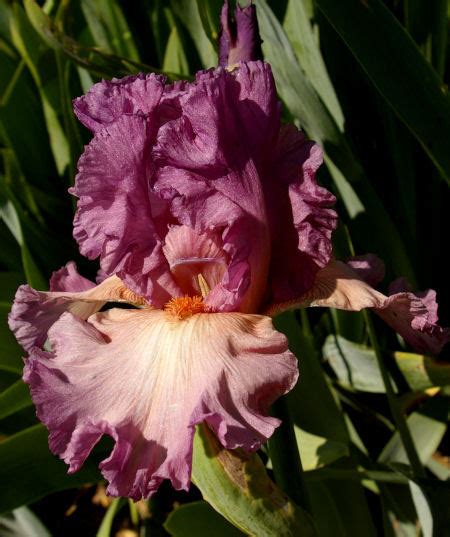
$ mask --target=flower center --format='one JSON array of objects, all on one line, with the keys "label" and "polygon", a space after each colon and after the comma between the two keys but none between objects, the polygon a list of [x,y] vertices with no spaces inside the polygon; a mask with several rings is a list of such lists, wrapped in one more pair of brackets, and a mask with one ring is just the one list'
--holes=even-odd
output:
[{"label": "flower center", "polygon": [[194,296],[189,296],[187,295],[183,297],[177,297],[173,298],[165,305],[164,310],[171,315],[181,320],[188,318],[195,314],[204,312],[206,311],[206,307],[201,296],[196,295]]},{"label": "flower center", "polygon": [[163,251],[175,281],[184,295],[206,297],[213,288],[220,284],[227,270],[229,260],[228,255],[222,248],[222,241],[219,233],[210,231],[199,233],[193,229],[183,225],[176,225],[171,227],[166,236]]}]

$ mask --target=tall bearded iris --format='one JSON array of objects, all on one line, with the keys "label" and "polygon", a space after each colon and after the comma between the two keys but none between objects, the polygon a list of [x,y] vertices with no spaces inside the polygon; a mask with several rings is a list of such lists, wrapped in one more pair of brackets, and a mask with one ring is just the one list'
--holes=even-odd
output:
[{"label": "tall bearded iris", "polygon": [[[288,350],[286,338],[274,330],[269,316],[259,314],[304,304],[329,305],[346,309],[373,307],[412,344],[439,348],[449,335],[436,325],[436,308],[431,295],[417,296],[405,291],[386,297],[368,285],[378,279],[380,264],[372,257],[354,260],[348,265],[331,260],[331,234],[336,224],[333,195],[316,184],[315,174],[322,161],[322,151],[292,125],[281,126],[279,105],[270,66],[260,61],[241,62],[232,72],[222,68],[199,73],[194,83],[165,84],[164,78],[150,74],[99,83],[74,103],[76,115],[95,135],[80,159],[73,194],[79,198],[73,231],[82,254],[91,259],[100,258],[101,274],[98,286],[81,277],[71,263],[53,275],[49,292],[40,292],[23,285],[18,291],[9,324],[28,354],[24,373],[40,418],[50,431],[50,448],[69,464],[71,473],[78,470],[103,433],[116,441],[110,457],[100,464],[111,494],[139,499],[154,493],[163,479],[170,479],[175,489],[187,489],[190,479],[194,425],[206,421],[226,448],[258,449],[272,434],[280,421],[267,415],[270,403],[293,387],[298,376],[296,359]],[[101,311],[108,302],[131,304],[132,309],[114,308]]]}]

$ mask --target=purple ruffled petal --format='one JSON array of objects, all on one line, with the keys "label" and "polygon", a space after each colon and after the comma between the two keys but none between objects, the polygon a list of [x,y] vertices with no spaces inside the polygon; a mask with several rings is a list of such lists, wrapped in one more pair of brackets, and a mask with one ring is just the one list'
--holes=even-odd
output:
[{"label": "purple ruffled petal", "polygon": [[79,171],[72,193],[79,197],[78,207],[74,222],[74,236],[79,244],[81,253],[91,259],[99,257],[103,271],[108,274],[117,274],[132,291],[147,298],[157,307],[163,306],[172,296],[180,293],[170,274],[167,262],[162,252],[162,243],[157,228],[157,221],[163,208],[161,199],[155,200],[149,191],[149,179],[151,171],[151,128],[146,118],[139,116],[124,115],[114,123],[99,131],[87,147],[78,164]]},{"label": "purple ruffled petal", "polygon": [[230,264],[222,284],[208,299],[213,308],[223,311],[232,310],[255,311],[265,291],[270,250],[270,232],[266,209],[263,168],[269,145],[275,142],[279,125],[279,109],[270,67],[260,61],[246,65],[242,64],[233,74],[220,70],[202,73],[182,101],[182,115],[177,120],[166,123],[158,132],[158,143],[155,150],[158,165],[154,189],[171,202],[171,212],[182,224],[194,227],[200,234],[210,229],[221,233],[224,249],[229,254]]},{"label": "purple ruffled petal", "polygon": [[49,447],[69,464],[70,473],[78,470],[103,433],[114,438],[115,445],[110,457],[100,464],[101,471],[109,482],[108,493],[115,496],[128,496],[136,500],[153,494],[164,479],[170,479],[176,489],[188,489],[190,480],[194,426],[204,420],[212,427],[225,447],[255,450],[272,435],[279,422],[268,416],[269,404],[292,388],[298,376],[296,358],[288,351],[286,337],[275,331],[269,318],[255,315],[233,314],[198,314],[182,321],[167,317],[168,313],[155,310],[114,310],[94,315],[86,323],[66,312],[51,329],[49,336],[54,355],[36,350],[26,364],[24,379],[29,384],[39,417],[50,431]]},{"label": "purple ruffled petal", "polygon": [[274,233],[271,270],[272,278],[272,301],[277,302],[290,301],[307,292],[312,286],[318,270],[326,266],[330,259],[332,250],[331,235],[337,224],[337,213],[330,208],[335,202],[335,197],[328,191],[317,184],[315,175],[322,162],[322,151],[318,145],[305,139],[304,135],[291,125],[287,125],[281,131],[278,144],[277,157],[274,168],[274,174],[280,183],[272,185],[273,193],[270,204]]},{"label": "purple ruffled petal", "polygon": [[92,87],[85,96],[77,98],[73,101],[74,111],[81,123],[95,133],[125,115],[141,113],[150,116],[158,104],[163,92],[165,78],[154,74],[140,74],[136,76],[129,76],[121,79],[103,80]]}]

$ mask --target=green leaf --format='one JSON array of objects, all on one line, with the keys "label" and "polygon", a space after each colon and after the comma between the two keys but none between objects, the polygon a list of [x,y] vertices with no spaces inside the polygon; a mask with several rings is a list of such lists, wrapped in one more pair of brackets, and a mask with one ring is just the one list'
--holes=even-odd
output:
[{"label": "green leaf", "polygon": [[450,182],[450,153],[447,148],[450,137],[450,101],[438,76],[422,55],[414,42],[381,0],[365,0],[364,2],[324,0],[317,0],[317,5],[346,44],[379,92],[416,137],[445,178]]},{"label": "green leaf", "polygon": [[196,0],[198,10],[204,31],[214,48],[217,49],[218,43],[219,28],[220,14],[222,6],[222,0]]},{"label": "green leaf", "polygon": [[0,516],[0,534],[4,537],[51,537],[51,534],[43,524],[31,510],[24,506],[15,509],[10,513]]},{"label": "green leaf", "polygon": [[[446,431],[449,413],[449,400],[444,397],[435,396],[426,402],[419,411],[414,412],[407,418],[407,424],[412,436],[420,460],[423,464],[427,462],[435,452],[441,441]],[[399,463],[408,464],[408,459],[398,432],[395,432],[381,452],[378,459],[380,463]]]},{"label": "green leaf", "polygon": [[[123,76],[140,72],[162,72],[161,70],[132,59],[123,57],[116,54],[107,53],[97,48],[92,48],[84,46],[73,39],[68,37],[56,28],[52,20],[48,17],[34,0],[25,0],[24,4],[30,21],[34,28],[50,47],[63,53],[76,64],[84,68],[91,73],[101,77],[108,78]],[[170,77],[174,79],[180,78],[180,75],[173,73],[165,73]]]},{"label": "green leaf", "polygon": [[423,537],[433,537],[433,518],[431,510],[427,500],[420,488],[417,484],[410,480],[409,484],[412,497],[418,516],[421,526]]},{"label": "green leaf", "polygon": [[139,55],[130,29],[118,2],[114,0],[82,0],[81,5],[83,12],[96,44],[104,48],[108,52],[112,52],[139,62]]},{"label": "green leaf", "polygon": [[330,388],[320,364],[318,355],[315,351],[313,337],[300,327],[294,311],[288,311],[274,318],[273,322],[276,329],[282,332],[288,337],[290,350],[298,357],[301,364],[301,379],[287,397],[289,408],[295,424],[309,433],[341,443],[348,444],[349,439],[342,411]]},{"label": "green leaf", "polygon": [[189,67],[184,48],[176,23],[174,23],[171,30],[164,55],[163,66],[163,71],[176,72],[181,74],[185,74],[189,73]]},{"label": "green leaf", "polygon": [[4,193],[2,187],[2,179],[0,175],[0,218],[3,220],[21,248],[22,260],[23,268],[29,285],[37,289],[45,289],[47,285],[46,281],[35,262],[29,250],[24,238],[20,221],[15,207],[12,202],[4,197]]},{"label": "green leaf", "polygon": [[223,516],[243,532],[260,537],[297,535],[308,536],[316,535],[312,522],[308,514],[292,503],[289,499],[268,477],[264,465],[256,454],[248,454],[241,450],[225,450],[206,426],[202,425],[198,429],[194,439],[193,480],[202,493],[204,498]]},{"label": "green leaf", "polygon": [[211,507],[206,501],[197,501],[175,508],[169,515],[163,527],[174,537],[210,537],[212,528],[214,537],[236,537],[245,535],[231,524]]},{"label": "green leaf", "polygon": [[217,66],[217,54],[209,38],[204,29],[197,2],[192,0],[171,0],[170,4],[174,12],[180,21],[186,28],[195,44],[197,51],[204,68],[209,68]]},{"label": "green leaf", "polygon": [[404,5],[404,16],[406,28],[418,45],[424,56],[434,67],[441,79],[444,78],[446,54],[447,37],[448,15],[447,17],[448,4],[448,0],[438,0],[431,3],[426,3],[420,0],[405,0]]},{"label": "green leaf", "polygon": [[47,431],[42,425],[36,425],[20,432],[0,442],[0,483],[13,483],[14,486],[0,486],[0,512],[5,512],[38,499],[53,492],[100,481],[101,477],[97,468],[97,463],[90,457],[84,464],[82,469],[72,475],[67,475],[67,466],[61,461],[50,453],[48,446]]},{"label": "green leaf", "polygon": [[340,131],[344,131],[344,117],[334,89],[330,80],[320,49],[319,41],[317,31],[315,35],[311,22],[312,14],[308,13],[307,3],[303,0],[289,0],[283,24],[284,29],[295,53],[299,63],[307,78],[313,85],[324,104],[330,112]]},{"label": "green leaf", "polygon": [[406,380],[411,390],[423,390],[434,387],[441,387],[450,385],[450,364],[441,360],[437,360],[431,357],[412,353],[402,352],[394,352],[395,361]]},{"label": "green leaf", "polygon": [[14,154],[16,163],[20,163],[20,167],[26,177],[33,177],[36,186],[47,190],[51,188],[50,178],[55,174],[54,160],[49,147],[48,136],[40,102],[33,82],[27,71],[23,60],[15,61],[8,57],[0,50],[0,71],[2,75],[0,79],[0,138],[3,142]]},{"label": "green leaf", "polygon": [[[374,350],[366,346],[349,341],[341,336],[328,335],[323,348],[323,355],[334,371],[340,384],[350,389],[374,393],[384,393],[385,389],[378,366]],[[419,391],[434,387],[440,387],[450,385],[450,365],[446,363],[427,356],[404,352],[394,352],[395,361],[411,390]]]},{"label": "green leaf", "polygon": [[340,458],[349,455],[349,449],[346,443],[330,440],[307,432],[294,425],[295,434],[300,453],[302,465],[304,471],[313,470],[330,464]]},{"label": "green leaf", "polygon": [[108,508],[97,533],[95,537],[110,537],[115,516],[118,512],[126,503],[125,498],[114,498]]},{"label": "green leaf", "polygon": [[21,6],[14,4],[14,16],[11,30],[13,42],[32,74],[39,91],[51,146],[59,174],[61,175],[68,164],[70,159],[68,142],[58,117],[60,105],[59,96],[54,87],[53,82],[48,73],[48,63],[43,64],[42,59],[48,48],[31,24]]},{"label": "green leaf", "polygon": [[310,482],[307,487],[311,500],[313,514],[315,522],[317,526],[320,537],[346,537],[348,534],[342,520],[341,515],[332,495],[325,483],[321,482]]},{"label": "green leaf", "polygon": [[[290,350],[298,357],[301,370],[301,378],[295,387],[287,397],[292,416],[296,424],[308,432],[345,446],[349,445],[349,435],[342,410],[329,384],[319,361],[319,354],[315,349],[313,336],[309,329],[306,311],[301,310],[302,325],[297,321],[295,312],[289,311],[277,316],[274,320],[274,326],[288,336]],[[341,512],[342,524],[351,536],[358,526],[366,528],[366,534],[371,535],[375,533],[367,504],[361,484],[349,481],[342,481],[337,485],[341,492],[342,498],[334,498],[338,511]],[[351,457],[336,461],[342,464],[342,469],[355,470],[355,462]],[[357,516],[348,516],[342,511],[349,505],[356,506]],[[313,505],[317,495],[311,497],[313,512],[322,507]],[[331,510],[329,525],[333,524],[333,515],[335,511]],[[333,483],[327,483],[327,487],[334,487]],[[337,494],[334,489],[331,494]]]},{"label": "green leaf", "polygon": [[0,419],[2,419],[13,414],[18,411],[32,405],[32,401],[31,401],[28,387],[22,380],[18,380],[7,389],[0,393]]}]

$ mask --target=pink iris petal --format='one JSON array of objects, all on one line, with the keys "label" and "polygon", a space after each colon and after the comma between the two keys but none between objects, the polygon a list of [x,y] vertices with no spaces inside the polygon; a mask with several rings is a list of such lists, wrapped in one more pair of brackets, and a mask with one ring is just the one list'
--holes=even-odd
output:
[{"label": "pink iris petal", "polygon": [[[310,305],[332,307],[345,310],[356,311],[369,307],[373,309],[378,315],[401,335],[407,343],[417,351],[432,354],[438,354],[446,343],[450,341],[450,329],[441,327],[437,324],[438,318],[434,291],[430,290],[423,293],[414,293],[406,291],[397,292],[388,297],[376,290],[359,278],[358,273],[345,263],[334,261],[318,273],[313,287],[307,294],[302,297],[301,301]],[[393,286],[397,291],[401,280]]]},{"label": "pink iris petal", "polygon": [[129,76],[122,79],[113,79],[109,81],[104,80],[92,87],[87,94],[74,100],[73,105],[75,113],[80,121],[89,129],[95,132],[114,122],[125,114],[135,114],[139,112],[146,114],[151,114],[158,104],[164,89],[164,77],[153,74],[141,74],[134,76]]},{"label": "pink iris petal", "polygon": [[420,352],[436,355],[440,353],[444,345],[450,342],[450,329],[438,326],[438,305],[436,299],[436,292],[431,289],[421,292],[410,292],[404,279],[400,278],[391,284],[389,291],[390,295],[386,302],[385,308],[377,311],[378,315],[389,324],[415,349]]},{"label": "pink iris petal", "polygon": [[170,479],[176,489],[187,489],[190,479],[194,425],[205,420],[213,429],[224,446],[228,448],[242,447],[247,450],[255,450],[271,436],[279,421],[268,416],[268,407],[278,397],[292,388],[298,376],[296,358],[288,351],[286,338],[274,330],[269,317],[236,313],[198,314],[180,321],[159,310],[113,310],[93,315],[87,323],[66,312],[50,329],[49,336],[53,354],[36,350],[26,364],[24,379],[29,384],[39,417],[50,430],[50,448],[69,464],[71,473],[78,470],[93,447],[104,433],[114,437],[115,446],[109,458],[101,463],[102,473],[109,482],[108,493],[137,499],[147,497],[155,491],[163,479]]},{"label": "pink iris petal", "polygon": [[11,311],[8,318],[8,324],[21,346],[28,352],[35,346],[43,346],[47,338],[48,330],[59,318],[64,312],[69,311],[80,318],[85,319],[102,308],[107,301],[122,301],[130,298],[130,293],[116,276],[109,277],[97,286],[77,273],[74,263],[68,263],[65,267],[54,273],[51,280],[51,288],[60,290],[46,292],[34,290],[27,285],[23,285],[18,288]]},{"label": "pink iris petal", "polygon": [[52,274],[50,281],[50,291],[59,291],[74,292],[87,291],[95,287],[95,283],[85,278],[79,274],[73,261],[70,261],[63,267]]},{"label": "pink iris petal", "polygon": [[332,250],[331,235],[337,224],[337,213],[330,208],[335,202],[335,196],[317,184],[315,175],[323,160],[322,151],[318,145],[306,140],[304,135],[292,125],[286,125],[281,129],[273,173],[277,175],[277,182],[272,184],[272,193],[269,206],[274,227],[274,236],[271,271],[272,277],[272,300],[277,302],[288,301],[296,298],[311,288],[318,270],[329,262]]},{"label": "pink iris petal", "polygon": [[124,115],[114,123],[98,132],[87,147],[78,164],[79,171],[73,193],[80,198],[74,222],[74,235],[80,246],[81,253],[92,259],[101,256],[101,267],[108,274],[117,274],[131,290],[150,299],[156,306],[161,307],[173,296],[179,294],[179,290],[172,277],[162,251],[162,242],[157,231],[157,221],[164,209],[163,202],[150,196],[148,179],[151,168],[151,162],[149,138],[150,134],[148,120],[140,116]]}]

